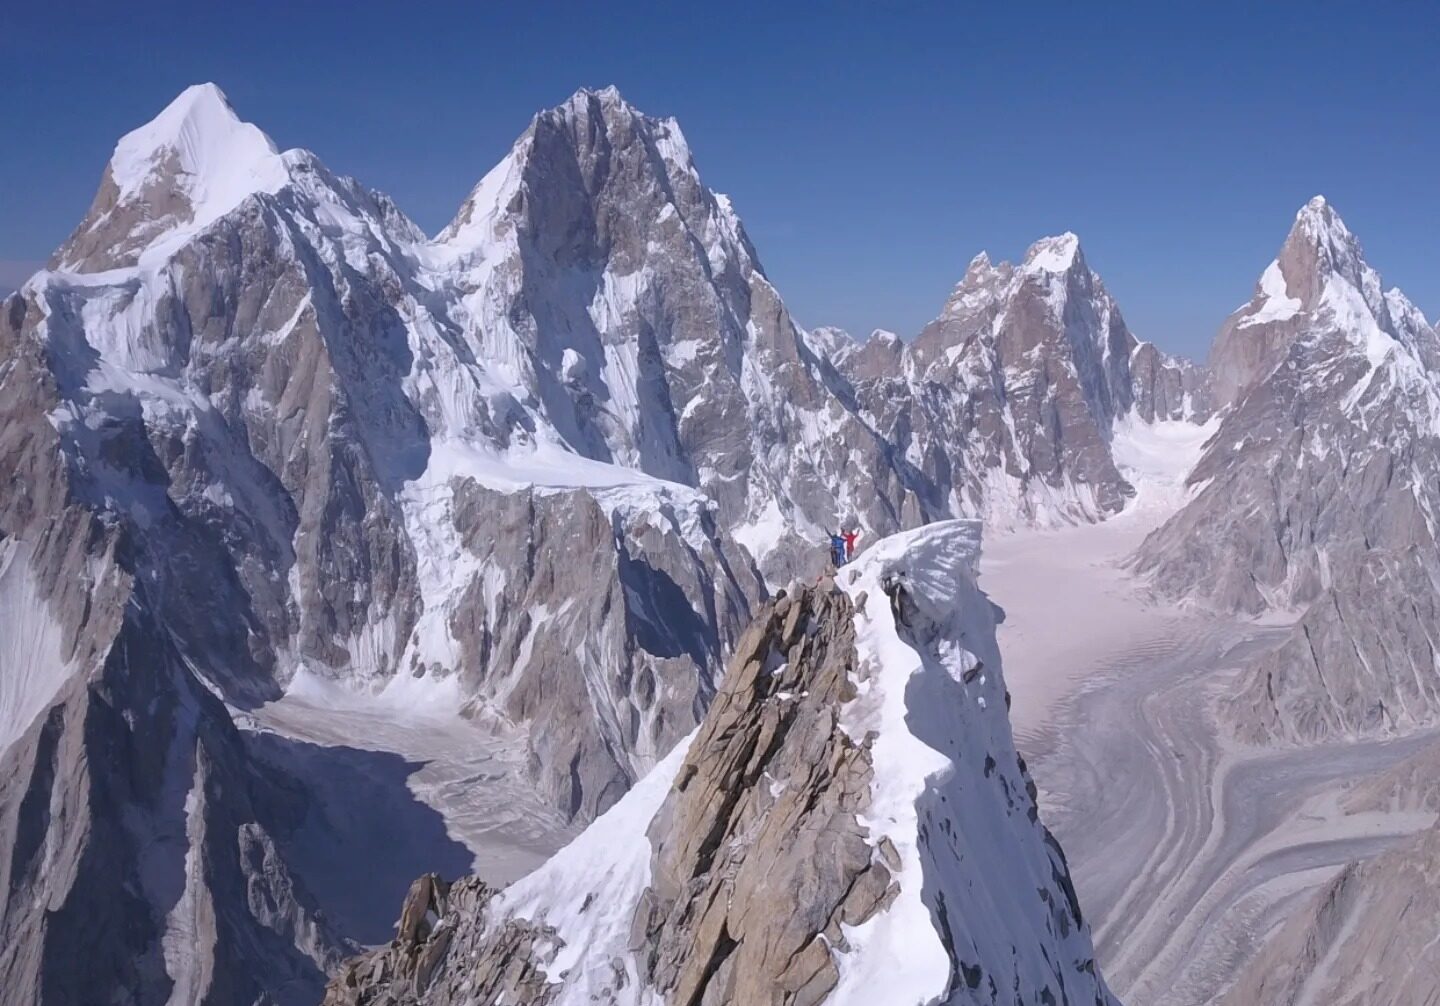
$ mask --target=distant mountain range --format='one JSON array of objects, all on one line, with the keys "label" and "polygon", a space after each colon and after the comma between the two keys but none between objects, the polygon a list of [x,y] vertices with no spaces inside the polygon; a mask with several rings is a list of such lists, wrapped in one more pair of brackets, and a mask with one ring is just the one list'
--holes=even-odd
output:
[{"label": "distant mountain range", "polygon": [[[973,560],[946,562],[912,530],[977,517],[996,529],[1107,519],[1136,495],[1116,448],[1133,424],[1215,423],[1188,500],[1133,559],[1159,591],[1249,613],[1307,605],[1292,642],[1255,669],[1234,721],[1246,739],[1270,741],[1429,723],[1440,688],[1433,656],[1440,337],[1398,291],[1385,292],[1332,207],[1314,199],[1203,368],[1137,340],[1072,234],[1038,240],[1018,265],[975,258],[936,318],[911,340],[796,326],[728,199],[704,186],[678,123],[641,114],[612,89],[584,91],[537,117],[437,237],[426,237],[391,200],[241,121],[214,85],[197,85],[119,143],[80,227],[0,310],[0,975],[3,1002],[101,1002],[121,986],[138,1002],[311,1002],[357,944],[290,855],[298,825],[318,811],[301,763],[258,741],[248,714],[300,685],[340,686],[490,723],[521,738],[533,783],[566,818],[605,826],[612,841],[655,851],[632,862],[651,886],[588,890],[626,917],[603,931],[610,1001],[710,1003],[750,975],[785,980],[789,1004],[851,992],[837,929],[907,909],[944,951],[929,993],[946,1001],[1109,1003],[1059,848],[1039,823],[1032,785],[1012,746],[989,608],[973,585]],[[797,645],[848,703],[862,665],[940,677],[936,697],[972,705],[933,729],[985,729],[985,744],[956,751],[955,793],[915,783],[926,814],[906,832],[858,827],[904,712],[855,737],[829,709],[789,698],[736,651],[778,676]],[[406,1001],[443,971],[433,923],[442,918],[498,967],[491,992],[564,1003],[604,985],[594,974],[553,983],[566,951],[546,943],[544,899],[491,916],[489,891],[419,886],[407,910],[436,916],[393,953],[347,969],[346,1002]],[[760,924],[734,961],[736,932],[702,906],[747,873],[740,832],[820,805],[835,818],[821,830],[849,856],[821,878],[777,840],[757,841],[755,855],[780,856],[811,928],[785,932]],[[822,587],[828,533],[843,526],[885,546],[870,589]],[[1027,863],[1025,882],[987,886],[953,861]],[[902,648],[854,632],[893,608]],[[720,774],[714,759],[748,759],[763,748],[774,769]],[[632,921],[652,942],[644,967],[625,962]],[[778,771],[806,777],[807,804],[794,808]],[[709,971],[684,959],[687,938],[717,954]],[[1403,639],[1380,620],[1414,600]],[[450,979],[444,1002],[492,1002]],[[658,813],[692,828],[668,846]],[[846,763],[823,777],[807,775],[820,755]]]}]

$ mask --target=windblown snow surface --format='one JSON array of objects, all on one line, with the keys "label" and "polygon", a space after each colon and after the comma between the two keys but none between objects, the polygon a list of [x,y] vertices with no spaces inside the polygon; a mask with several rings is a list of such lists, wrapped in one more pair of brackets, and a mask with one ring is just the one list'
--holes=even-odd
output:
[{"label": "windblown snow surface", "polygon": [[[845,931],[852,951],[836,955],[841,981],[826,1001],[834,1006],[935,1002],[946,996],[955,973],[950,948],[967,961],[1014,967],[994,978],[1013,985],[1018,1001],[1033,1002],[1059,975],[1076,1002],[1110,1001],[1100,980],[1082,989],[1093,953],[1084,927],[1057,933],[1039,890],[1058,900],[1074,894],[1056,880],[1066,869],[1057,847],[1029,815],[1030,805],[1010,730],[992,607],[975,582],[981,542],[981,522],[955,519],[892,536],[872,546],[838,577],[855,605],[859,695],[842,710],[842,726],[855,740],[873,736],[873,802],[861,821],[875,845],[888,837],[900,855],[899,897],[874,917]],[[650,883],[651,845],[645,836],[684,759],[692,734],[600,819],[542,867],[504,892],[497,918],[526,918],[552,926],[564,947],[547,970],[555,981],[566,975],[558,1006],[589,1004],[595,990],[614,988],[613,961],[623,961],[629,979],[615,1006],[654,1006],[654,997],[642,986],[629,947],[633,909]],[[884,588],[899,584],[913,603],[906,626],[898,624]]]},{"label": "windblown snow surface", "polygon": [[[1105,1001],[1107,994],[1098,978],[1088,990],[1083,984],[1092,952],[1085,929],[1054,934],[1058,948],[1035,938],[1051,930],[1051,917],[1034,891],[1072,899],[1061,854],[1039,823],[1032,820],[1009,722],[993,608],[976,583],[981,547],[980,521],[948,521],[889,537],[868,550],[840,579],[859,608],[862,593],[868,601],[856,615],[859,658],[880,668],[845,711],[845,728],[856,738],[875,732],[873,802],[866,824],[874,841],[889,837],[902,857],[899,895],[890,908],[846,933],[855,951],[840,958],[841,980],[832,1000],[837,1004],[933,1002],[946,995],[953,966],[950,953],[987,963],[1012,961],[1015,999],[1035,1002],[1058,975],[1075,1002]],[[906,627],[881,602],[886,584],[898,582],[916,607]]]}]

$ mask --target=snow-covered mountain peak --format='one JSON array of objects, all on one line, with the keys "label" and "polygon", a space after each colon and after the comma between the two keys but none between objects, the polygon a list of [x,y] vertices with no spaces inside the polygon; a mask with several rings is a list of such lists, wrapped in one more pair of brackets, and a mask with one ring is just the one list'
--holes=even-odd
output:
[{"label": "snow-covered mountain peak", "polygon": [[1353,236],[1331,203],[1322,195],[1317,194],[1309,200],[1295,214],[1296,224],[1302,226],[1312,234],[1331,232],[1346,239],[1353,239]]},{"label": "snow-covered mountain peak", "polygon": [[628,112],[635,112],[634,107],[629,104],[615,85],[611,84],[600,88],[580,87],[557,109],[567,109],[577,113],[594,104],[617,109],[622,109]]},{"label": "snow-covered mountain peak", "polygon": [[995,264],[983,250],[970,261],[962,278],[953,288],[937,320],[969,316],[1003,298],[1014,273],[1014,266],[1005,260]]},{"label": "snow-covered mountain peak", "polygon": [[1059,235],[1042,238],[1030,246],[1024,258],[1024,268],[1027,273],[1063,274],[1069,271],[1078,264],[1083,265],[1083,256],[1080,251],[1080,243],[1077,235],[1068,231]]},{"label": "snow-covered mountain peak", "polygon": [[1328,332],[1343,333],[1349,346],[1363,354],[1372,365],[1382,360],[1395,340],[1411,345],[1420,341],[1415,309],[1397,290],[1385,294],[1379,274],[1365,261],[1362,246],[1332,205],[1322,196],[1315,196],[1300,209],[1278,255],[1262,273],[1251,299],[1230,316],[1218,335],[1209,357],[1219,404],[1229,404],[1271,372],[1299,336]]},{"label": "snow-covered mountain peak", "polygon": [[655,117],[647,115],[628,102],[613,84],[601,89],[582,88],[560,105],[536,116],[535,127],[562,123],[572,128],[577,124],[586,125],[592,135],[588,137],[576,136],[577,143],[583,145],[586,140],[594,141],[596,132],[607,134],[613,140],[617,131],[635,130],[654,145],[663,160],[673,168],[694,171],[690,149],[677,120],[672,117]]},{"label": "snow-covered mountain peak", "polygon": [[960,282],[956,285],[956,290],[994,284],[1007,280],[1013,272],[1013,265],[1007,261],[994,262],[986,251],[981,251],[969,262]]},{"label": "snow-covered mountain peak", "polygon": [[1068,294],[1069,280],[1072,274],[1079,275],[1086,290],[1098,284],[1098,278],[1088,271],[1078,237],[1072,231],[1042,238],[1030,246],[1018,267],[1007,261],[993,262],[987,253],[982,251],[969,262],[965,274],[952,291],[937,321],[956,320],[968,330],[979,320],[989,317],[1010,301],[1028,284],[1042,289],[1042,295],[1059,317]]},{"label": "snow-covered mountain peak", "polygon": [[1365,261],[1360,243],[1331,204],[1322,196],[1316,196],[1297,212],[1295,221],[1278,258],[1279,265],[1289,285],[1307,306],[1323,291],[1325,280],[1332,276],[1343,279],[1358,290],[1364,291],[1368,283],[1369,268]]},{"label": "snow-covered mountain peak", "polygon": [[109,168],[122,199],[137,195],[160,174],[189,192],[222,200],[245,194],[275,177],[279,150],[261,129],[240,119],[219,87],[210,82],[187,87],[153,120],[125,135],[117,144]]},{"label": "snow-covered mountain peak", "polygon": [[[560,105],[537,114],[506,157],[481,179],[462,205],[455,219],[435,238],[438,248],[474,259],[474,253],[493,254],[515,227],[526,227],[531,234],[547,231],[568,234],[585,246],[618,230],[643,229],[674,215],[696,226],[695,213],[708,217],[708,229],[715,238],[748,245],[729,200],[705,190],[683,132],[673,118],[649,117],[627,102],[614,86],[596,90],[582,88]],[[620,213],[608,203],[645,197],[646,213],[633,206]],[[594,260],[604,248],[578,247],[570,253]]]},{"label": "snow-covered mountain peak", "polygon": [[56,265],[73,271],[90,272],[135,264],[142,259],[162,261],[189,237],[231,211],[253,194],[277,192],[291,180],[286,158],[260,128],[239,118],[218,86],[206,82],[186,88],[152,120],[122,137],[116,146],[89,214],[56,257]]}]

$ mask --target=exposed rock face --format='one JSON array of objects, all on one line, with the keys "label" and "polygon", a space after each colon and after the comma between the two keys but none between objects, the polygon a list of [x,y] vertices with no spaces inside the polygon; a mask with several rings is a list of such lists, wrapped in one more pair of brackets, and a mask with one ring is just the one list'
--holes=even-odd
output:
[{"label": "exposed rock face", "polygon": [[1008,523],[1099,518],[1120,508],[1132,492],[1109,456],[1110,434],[1117,418],[1204,418],[1210,407],[1201,372],[1134,339],[1071,234],[1037,243],[1019,268],[978,259],[942,314],[910,348],[891,333],[877,332],[862,346],[835,328],[800,332],[774,289],[728,200],[705,189],[676,122],[644,116],[609,89],[582,93],[535,120],[506,159],[482,181],[428,253],[460,300],[456,324],[479,332],[475,356],[516,392],[516,424],[541,430],[581,455],[698,488],[717,502],[719,518],[755,556],[773,582],[821,571],[825,533],[846,522],[863,528],[871,538],[947,516],[982,516]]},{"label": "exposed rock face", "polygon": [[576,816],[591,817],[611,804],[692,728],[711,701],[722,660],[742,630],[757,589],[748,556],[718,534],[713,514],[690,498],[660,499],[656,510],[642,509],[601,492],[525,490],[501,493],[464,480],[456,488],[454,522],[465,551],[483,572],[471,579],[450,621],[459,649],[458,670],[475,705],[493,703],[511,720],[530,723],[536,771],[561,808]]},{"label": "exposed rock face", "polygon": [[[432,874],[417,879],[403,904],[395,938],[389,947],[348,962],[326,988],[324,1006],[383,1006],[405,1002],[516,1004],[550,1006],[557,991],[548,984],[539,954],[553,943],[553,933],[512,921],[502,921],[489,930],[496,892],[476,877],[467,877],[450,884]],[[445,968],[452,953],[468,962],[467,968]]]},{"label": "exposed rock face", "polygon": [[862,417],[853,403],[827,388],[819,363],[768,280],[729,200],[704,188],[678,123],[644,116],[611,89],[580,92],[564,105],[537,117],[506,159],[482,180],[432,251],[452,274],[462,324],[480,333],[475,353],[528,392],[518,396],[534,422],[583,456],[699,488],[716,501],[721,520],[781,579],[803,565],[814,573],[822,560],[822,532],[848,516],[882,533],[945,514],[927,484]]},{"label": "exposed rock face", "polygon": [[1306,738],[1389,729],[1433,721],[1436,666],[1430,647],[1435,599],[1436,514],[1440,512],[1440,343],[1418,310],[1397,289],[1383,293],[1380,278],[1365,262],[1358,242],[1328,204],[1318,197],[1301,210],[1279,258],[1266,270],[1253,301],[1226,323],[1211,358],[1218,397],[1230,407],[1189,479],[1196,495],[1187,506],[1145,541],[1134,562],[1163,591],[1254,614],[1268,609],[1307,608],[1289,644],[1262,662],[1244,693],[1254,705],[1234,704],[1242,736]]},{"label": "exposed rock face", "polygon": [[688,750],[669,797],[647,831],[652,848],[651,887],[636,909],[634,936],[643,981],[674,1003],[775,1002],[785,1004],[822,1002],[840,977],[832,952],[849,949],[841,926],[859,926],[883,906],[893,882],[883,849],[871,846],[857,818],[869,805],[873,776],[868,750],[844,733],[839,711],[855,694],[856,660],[852,608],[844,593],[806,590],[794,599],[781,599],[737,652],[726,686]]},{"label": "exposed rock face", "polygon": [[[769,605],[739,643],[724,685],[688,750],[660,811],[649,824],[651,887],[633,907],[632,942],[638,958],[628,969],[667,1002],[767,1002],[779,988],[785,1002],[820,1002],[838,978],[825,939],[844,945],[840,923],[858,924],[871,914],[889,886],[889,874],[880,854],[868,844],[855,816],[868,804],[871,781],[868,754],[839,727],[839,708],[853,695],[854,637],[849,600],[839,591],[811,589]],[[471,877],[455,886],[478,892],[469,904],[441,904],[434,938],[422,942],[406,936],[407,903],[395,944],[347,967],[333,983],[329,1003],[383,1002],[381,989],[405,1002],[414,973],[404,962],[419,959],[441,940],[453,945],[428,1000],[440,1003],[549,1002],[537,988],[522,987],[557,951],[554,939],[514,943],[506,933],[516,920],[497,923],[490,897]],[[510,975],[515,982],[477,992],[469,968],[450,963],[478,960],[480,969]],[[618,980],[608,994],[622,996],[628,967],[598,962]],[[601,890],[592,895],[597,902],[630,892]]]},{"label": "exposed rock face", "polygon": [[1167,592],[1197,594],[1220,606],[1250,612],[1311,602],[1325,586],[1327,554],[1354,546],[1403,549],[1417,544],[1434,548],[1435,472],[1440,471],[1440,406],[1434,375],[1440,371],[1440,343],[1421,315],[1397,290],[1382,293],[1380,277],[1365,263],[1358,243],[1328,204],[1317,198],[1301,210],[1278,262],[1267,269],[1253,301],[1229,320],[1211,355],[1218,397],[1231,408],[1188,481],[1199,489],[1194,501],[1146,541],[1136,561]]},{"label": "exposed rock face", "polygon": [[[241,738],[182,643],[184,620],[165,625],[156,614],[165,582],[150,572],[140,535],[118,515],[92,507],[83,467],[67,456],[50,418],[62,402],[41,344],[28,336],[34,312],[18,297],[9,300],[0,328],[0,485],[11,487],[0,503],[0,721],[0,971],[0,998],[7,1002],[103,1002],[124,988],[135,1002],[253,1003],[265,995],[280,1003],[312,1000],[328,970],[353,946],[329,928],[276,846],[306,808],[303,790],[286,775],[249,764]],[[124,428],[99,431],[123,442]]]},{"label": "exposed rock face", "polygon": [[[1276,259],[1263,272],[1251,301],[1234,313],[1225,323],[1213,344],[1209,364],[1218,405],[1231,406],[1266,378],[1284,361],[1292,344],[1317,322],[1316,313],[1330,313],[1329,324],[1345,325],[1348,320],[1335,310],[1350,292],[1360,293],[1364,308],[1377,313],[1377,320],[1388,315],[1378,276],[1366,262],[1359,244],[1329,203],[1317,196],[1302,208]],[[1327,292],[1333,279],[1344,285]]]},{"label": "exposed rock face", "polygon": [[[226,700],[243,707],[276,698],[298,672],[375,688],[402,676],[440,685],[459,674],[473,714],[497,713],[532,727],[534,773],[561,806],[582,817],[602,809],[701,715],[726,645],[764,587],[726,528],[776,577],[821,566],[823,532],[846,520],[877,534],[956,513],[1008,512],[1014,520],[1104,513],[1123,503],[1125,490],[1105,447],[1109,422],[1135,400],[1126,371],[1134,343],[1084,262],[1059,263],[1066,249],[1036,251],[1012,290],[992,292],[1019,321],[984,339],[991,382],[1022,355],[1038,369],[989,397],[960,390],[953,374],[932,374],[913,416],[878,378],[859,390],[794,327],[727,200],[704,188],[676,123],[643,116],[612,91],[584,92],[536,120],[435,241],[427,242],[391,203],[298,151],[280,152],[254,127],[239,121],[214,87],[197,86],[119,144],[91,214],[20,298],[27,334],[49,348],[63,448],[84,470],[92,500],[125,500],[149,567],[175,592],[201,576],[218,586],[165,614]],[[644,590],[594,590],[603,613],[563,627],[536,617],[561,600],[513,583],[494,598],[498,575],[525,552],[534,521],[500,518],[510,542],[495,536],[500,493],[543,494],[547,542],[570,541],[569,520],[614,584],[663,570]],[[681,596],[700,621],[675,639],[662,628],[635,647],[622,638],[665,612],[630,609],[634,597],[677,612]],[[673,515],[651,523],[640,564],[599,527],[636,531],[635,514],[653,507]],[[600,647],[604,666],[539,677],[539,660]],[[854,354],[862,373],[880,373],[906,352],[892,335]],[[580,736],[556,739],[545,704],[563,691],[563,712],[583,712]],[[494,508],[461,510],[463,486],[487,489]],[[497,674],[487,657],[514,659],[538,643],[539,658]],[[933,349],[970,338],[951,318]]]},{"label": "exposed rock face", "polygon": [[1307,906],[1276,935],[1246,969],[1224,1003],[1233,1005],[1261,1002],[1286,1006],[1312,1000],[1343,1006],[1393,1006],[1432,1001],[1440,976],[1440,955],[1436,955],[1433,941],[1440,905],[1436,884],[1440,881],[1440,829],[1431,829],[1372,860],[1350,864],[1314,896]]},{"label": "exposed rock face", "polygon": [[1038,820],[1033,788],[1010,738],[991,612],[973,582],[978,529],[953,521],[876,544],[839,589],[825,582],[768,603],[741,641],[715,700],[695,736],[538,872],[498,895],[467,879],[448,889],[430,877],[416,883],[393,944],[349,963],[331,984],[326,1003],[579,1004],[865,1003],[879,1001],[1109,1003],[1060,851]]},{"label": "exposed rock face", "polygon": [[[571,813],[588,816],[603,808],[698,720],[727,646],[763,588],[748,558],[720,532],[704,496],[606,466],[566,470],[564,454],[534,467],[559,485],[534,484],[497,454],[542,432],[514,394],[496,390],[507,359],[457,303],[436,298],[453,280],[428,271],[421,236],[386,200],[332,174],[305,152],[277,153],[230,110],[217,90],[189,90],[154,122],[121,141],[109,172],[128,178],[56,256],[65,270],[41,274],[23,293],[24,337],[42,342],[62,400],[56,411],[62,444],[95,501],[124,499],[149,569],[173,588],[155,595],[174,602],[164,616],[227,700],[243,707],[275,697],[298,671],[375,688],[401,675],[438,683],[460,674],[471,709],[535,722],[533,760],[538,781]],[[597,575],[589,608],[574,595],[576,618],[543,618],[562,605],[553,574],[537,585],[505,573],[557,567],[581,542]],[[192,192],[186,209],[156,204],[146,192]],[[208,594],[176,597],[182,583],[217,580]],[[256,162],[244,171],[231,160],[243,153]],[[566,670],[545,663],[569,654]],[[579,729],[551,730],[569,717]]]},{"label": "exposed rock face", "polygon": [[1210,373],[1207,369],[1183,358],[1173,357],[1160,351],[1153,343],[1144,342],[1134,346],[1130,361],[1130,372],[1134,390],[1133,405],[1136,415],[1145,423],[1167,420],[1186,420],[1202,423],[1213,414],[1216,408]]},{"label": "exposed rock face", "polygon": [[1283,645],[1259,659],[1244,679],[1241,690],[1225,700],[1225,715],[1241,739],[1254,743],[1285,741],[1301,743],[1390,732],[1404,732],[1433,725],[1440,713],[1440,681],[1435,654],[1440,651],[1440,557],[1419,547],[1402,551],[1374,550],[1332,562],[1332,583],[1308,609]]},{"label": "exposed rock face", "polygon": [[[0,804],[23,884],[0,912],[14,988],[133,989],[139,998],[307,995],[348,939],[327,924],[286,844],[317,816],[308,782],[233,720],[305,684],[418,696],[523,732],[533,778],[566,814],[584,821],[608,809],[702,720],[737,632],[773,582],[823,566],[822,534],[845,520],[875,535],[957,514],[1004,514],[1017,521],[1100,517],[1128,495],[1107,446],[1116,417],[1200,414],[1198,378],[1136,343],[1069,237],[1041,243],[1021,267],[981,268],[913,350],[886,333],[859,347],[796,328],[728,201],[704,187],[676,123],[642,115],[612,90],[584,92],[537,118],[441,235],[430,241],[387,199],[241,122],[215,87],[200,85],[118,143],[90,212],[46,268],[3,304],[0,351],[0,758],[12,767]],[[684,855],[673,863],[657,913],[686,912],[691,882],[722,883]],[[112,900],[91,970],[55,970],[89,936],[89,889]],[[860,910],[833,876],[816,885],[815,933]],[[1062,942],[1081,930],[1058,899],[1048,850],[1039,870]],[[845,830],[839,868],[865,873],[862,901],[879,882]],[[645,965],[647,980],[690,982],[683,965],[664,953]],[[842,816],[864,784],[855,789],[828,789],[817,807]],[[998,757],[1009,798],[1025,787],[1004,750]],[[845,746],[834,731],[802,750],[829,758]],[[1049,989],[1032,947],[1023,980]],[[780,944],[800,935],[769,931],[755,940]],[[1000,960],[978,935],[976,956]],[[24,859],[45,848],[45,871]]]}]

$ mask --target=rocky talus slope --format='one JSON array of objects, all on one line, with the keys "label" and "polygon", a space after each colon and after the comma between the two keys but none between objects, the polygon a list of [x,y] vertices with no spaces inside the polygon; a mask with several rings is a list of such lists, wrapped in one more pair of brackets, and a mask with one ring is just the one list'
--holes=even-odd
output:
[{"label": "rocky talus slope", "polygon": [[404,906],[395,942],[347,964],[328,989],[326,1004],[683,1003],[1035,1002],[1109,1004],[1059,847],[1039,822],[1034,789],[1011,740],[992,612],[973,582],[979,527],[951,521],[885,540],[833,583],[799,587],[766,605],[741,641],[715,701],[694,737],[542,869],[506,891],[493,891],[472,877],[450,884],[429,875],[418,880]]},{"label": "rocky talus slope", "polygon": [[1224,715],[1240,739],[1257,744],[1280,742],[1305,743],[1337,738],[1408,732],[1433,726],[1440,711],[1440,670],[1435,659],[1440,640],[1440,556],[1421,545],[1401,550],[1377,549],[1359,552],[1333,567],[1331,584],[1306,610],[1283,645],[1259,657],[1237,691],[1224,700]]}]

